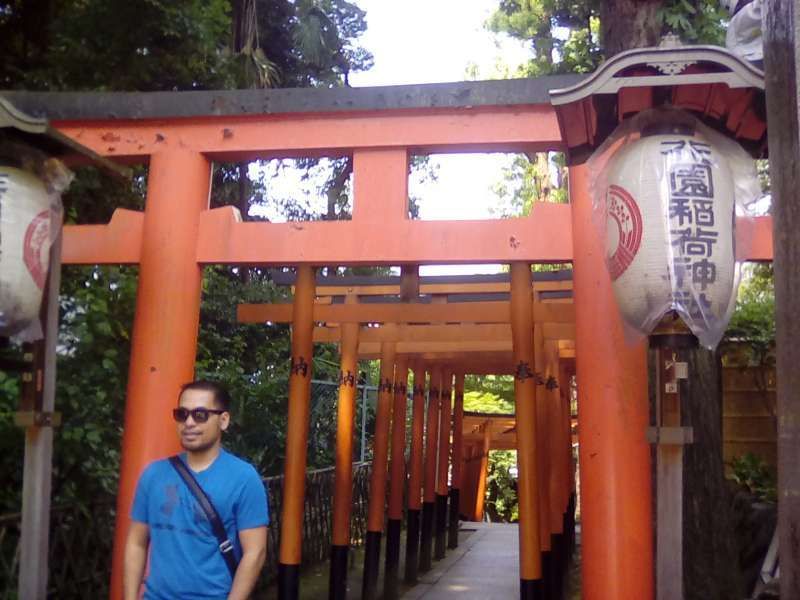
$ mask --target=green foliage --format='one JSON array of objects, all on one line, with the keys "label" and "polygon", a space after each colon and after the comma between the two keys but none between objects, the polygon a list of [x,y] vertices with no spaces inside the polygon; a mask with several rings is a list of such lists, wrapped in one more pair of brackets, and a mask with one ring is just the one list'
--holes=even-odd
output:
[{"label": "green foliage", "polygon": [[507,376],[501,376],[487,375],[483,376],[465,375],[464,409],[467,412],[478,412],[500,414],[513,414],[515,410],[513,377]]},{"label": "green foliage", "polygon": [[3,87],[61,90],[144,89],[157,90],[224,87],[227,61],[220,50],[230,31],[230,5],[226,0],[151,0],[136,2],[85,0],[34,2],[17,0],[0,4],[0,77]]},{"label": "green foliage", "polygon": [[515,450],[497,450],[489,452],[489,465],[487,479],[486,510],[492,522],[517,522],[519,518],[519,506],[517,492],[517,480],[511,476],[511,468],[516,468],[517,454]]},{"label": "green foliage", "polygon": [[776,502],[777,498],[776,481],[775,474],[760,457],[752,453],[747,453],[733,459],[731,464],[733,480],[763,501]]},{"label": "green foliage", "polygon": [[518,75],[531,77],[556,73],[593,71],[600,59],[597,23],[598,2],[594,0],[587,1],[557,0],[500,0],[498,8],[487,23],[487,28],[496,33],[503,33],[531,44],[532,59],[520,68]]},{"label": "green foliage", "polygon": [[497,203],[490,211],[501,218],[529,216],[535,202],[547,202],[564,203],[568,202],[567,171],[564,156],[560,153],[540,153],[532,155],[515,154],[509,165],[505,166],[502,171],[502,179],[496,182],[492,189],[497,199]]},{"label": "green foliage", "polygon": [[[140,0],[0,0],[0,86],[4,89],[150,91],[271,86],[343,85],[349,72],[370,67],[371,55],[357,43],[366,26],[364,12],[348,0]],[[116,492],[118,467],[138,270],[130,267],[68,267],[63,270],[56,403],[64,424],[55,431],[53,495],[56,502],[75,500],[84,504]],[[196,375],[221,380],[231,387],[236,404],[229,442],[233,449],[255,461],[266,475],[278,472],[283,459],[289,355],[289,328],[236,324],[235,303],[285,299],[287,292],[274,286],[265,270],[208,267],[204,275]],[[122,181],[94,168],[79,168],[76,180],[63,198],[67,223],[107,223],[115,208],[143,209],[147,183],[147,168],[139,167],[132,181]],[[4,475],[0,495],[0,511],[18,511],[21,488],[23,432],[12,423],[19,400],[18,377],[0,372],[0,467]],[[233,204],[246,215],[254,202],[272,202],[266,180],[247,180],[247,165],[215,165],[211,205]],[[324,425],[311,431],[310,466],[328,466],[332,455],[329,398],[312,407],[312,416]],[[338,370],[331,345],[315,348],[314,377],[332,379]],[[289,218],[323,218],[285,202],[278,208]],[[325,35],[296,44],[299,35],[316,27]],[[331,192],[343,203],[342,188]],[[323,182],[323,192],[331,191],[330,182]]]},{"label": "green foliage", "polygon": [[[136,2],[121,0],[16,0],[0,2],[0,86],[8,88],[63,90],[145,90],[214,89],[272,85],[296,86],[341,84],[342,75],[371,67],[373,57],[355,41],[367,27],[362,10],[347,0],[306,0],[294,3],[288,0],[143,0]],[[232,48],[232,27],[253,30],[255,35],[237,48]]]},{"label": "green foliage", "polygon": [[666,0],[662,5],[657,16],[662,24],[663,33],[671,32],[677,34],[684,43],[691,44],[708,44],[724,46],[728,13],[717,0],[690,1],[686,0]]},{"label": "green foliage", "polygon": [[767,366],[774,365],[775,317],[774,273],[772,264],[752,264],[745,266],[743,280],[740,286],[736,306],[724,338],[724,343],[746,344],[750,352],[750,361],[758,365]]},{"label": "green foliage", "polygon": [[24,435],[23,430],[14,425],[14,413],[18,408],[18,401],[20,390],[20,382],[18,377],[0,371],[0,469],[2,469],[4,490],[0,491],[0,514],[19,511],[19,495],[22,485]]},{"label": "green foliage", "polygon": [[[517,75],[531,77],[559,73],[586,73],[595,70],[603,58],[600,13],[601,3],[597,0],[499,0],[497,9],[487,22],[487,28],[492,32],[505,34],[528,43],[531,49],[532,58],[519,68]],[[703,0],[692,2],[685,0],[663,0],[656,16],[661,24],[662,33],[675,33],[686,43],[723,44],[724,40],[726,14],[717,0]]]}]

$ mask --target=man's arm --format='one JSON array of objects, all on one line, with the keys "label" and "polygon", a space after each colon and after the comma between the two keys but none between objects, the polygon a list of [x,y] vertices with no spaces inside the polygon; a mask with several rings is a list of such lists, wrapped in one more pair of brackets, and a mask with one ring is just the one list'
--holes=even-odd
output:
[{"label": "man's arm", "polygon": [[137,600],[139,596],[139,591],[145,568],[149,542],[149,528],[147,524],[132,520],[130,526],[125,546],[123,587],[125,600]]},{"label": "man's arm", "polygon": [[243,553],[242,558],[237,568],[228,600],[246,600],[252,593],[265,561],[266,555],[267,527],[258,527],[249,529],[240,530],[238,535]]}]

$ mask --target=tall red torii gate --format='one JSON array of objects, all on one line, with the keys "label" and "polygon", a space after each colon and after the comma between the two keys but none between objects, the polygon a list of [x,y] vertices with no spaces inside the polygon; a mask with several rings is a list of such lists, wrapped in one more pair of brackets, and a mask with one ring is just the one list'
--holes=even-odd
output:
[{"label": "tall red torii gate", "polygon": [[[364,89],[95,94],[7,93],[7,97],[26,113],[47,116],[60,131],[101,155],[130,163],[149,163],[145,212],[118,210],[109,224],[64,227],[64,264],[139,264],[140,271],[126,407],[111,597],[120,598],[123,548],[135,482],[148,461],[176,452],[177,444],[169,414],[181,383],[193,378],[203,264],[290,265],[362,265],[573,262],[578,376],[582,393],[583,589],[589,599],[650,598],[653,594],[650,449],[644,435],[648,420],[645,347],[626,345],[604,264],[604,248],[592,223],[586,167],[570,168],[570,205],[536,204],[530,217],[492,221],[411,221],[407,209],[408,156],[417,153],[515,151],[540,152],[566,149],[547,91],[576,83],[578,76]],[[354,165],[353,218],[349,221],[280,224],[241,222],[234,208],[209,209],[212,161],[352,154]],[[740,259],[771,260],[771,221],[766,217],[740,227],[743,242],[737,249]],[[535,580],[541,575],[537,562],[521,555],[521,580]],[[282,549],[280,563],[299,566],[299,548]],[[309,325],[312,311],[300,311]]]}]

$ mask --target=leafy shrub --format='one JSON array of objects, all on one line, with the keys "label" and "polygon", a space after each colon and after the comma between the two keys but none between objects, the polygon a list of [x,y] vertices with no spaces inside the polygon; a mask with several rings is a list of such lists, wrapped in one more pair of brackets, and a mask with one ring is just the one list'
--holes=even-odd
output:
[{"label": "leafy shrub", "polygon": [[763,501],[773,502],[777,501],[776,482],[775,475],[762,458],[752,453],[747,453],[733,459],[731,465],[733,472],[733,480]]}]

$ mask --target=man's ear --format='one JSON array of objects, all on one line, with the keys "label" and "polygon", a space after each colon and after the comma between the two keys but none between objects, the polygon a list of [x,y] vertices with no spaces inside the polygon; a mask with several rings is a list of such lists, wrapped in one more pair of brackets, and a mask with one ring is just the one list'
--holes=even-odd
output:
[{"label": "man's ear", "polygon": [[220,415],[220,426],[222,431],[226,431],[230,423],[230,413],[226,411]]}]

